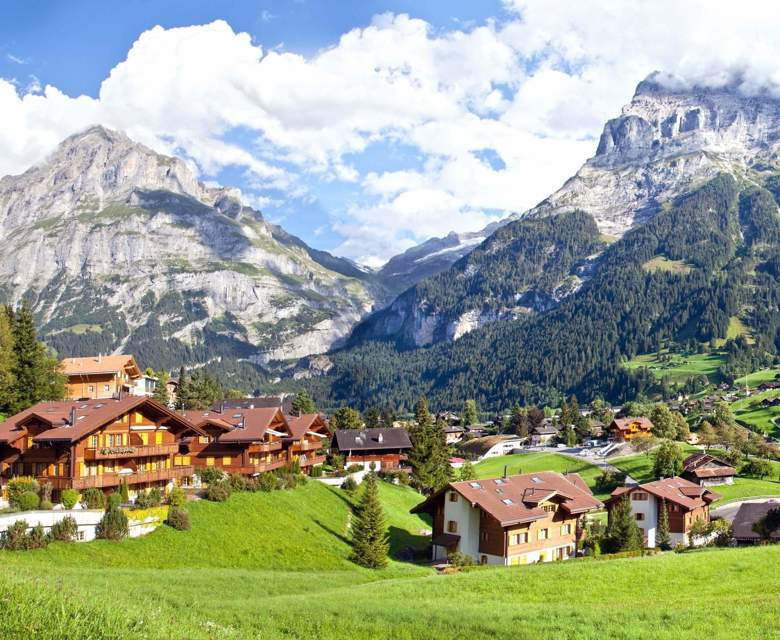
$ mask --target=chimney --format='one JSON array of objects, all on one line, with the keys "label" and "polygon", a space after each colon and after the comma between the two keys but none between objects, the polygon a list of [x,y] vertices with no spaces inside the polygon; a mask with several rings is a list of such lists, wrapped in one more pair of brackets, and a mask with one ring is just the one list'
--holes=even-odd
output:
[{"label": "chimney", "polygon": [[72,406],[71,408],[69,421],[71,426],[74,426],[76,421],[76,410],[75,406]]},{"label": "chimney", "polygon": [[220,407],[219,409],[220,413],[224,413],[224,401],[223,399],[220,403]]},{"label": "chimney", "polygon": [[243,414],[241,414],[241,420],[239,424],[239,428],[241,429],[245,429],[245,415]]},{"label": "chimney", "polygon": [[99,362],[97,363],[101,363],[102,361],[102,353],[99,353],[97,361]]},{"label": "chimney", "polygon": [[503,478],[506,479],[507,477],[507,465],[504,465],[503,472]]},{"label": "chimney", "polygon": [[377,441],[380,443],[384,442],[383,441],[383,434],[381,433],[379,433],[377,437]]}]

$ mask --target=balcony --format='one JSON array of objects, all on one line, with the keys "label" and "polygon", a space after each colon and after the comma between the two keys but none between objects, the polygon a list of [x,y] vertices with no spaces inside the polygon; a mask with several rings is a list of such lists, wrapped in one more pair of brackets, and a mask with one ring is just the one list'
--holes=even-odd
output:
[{"label": "balcony", "polygon": [[219,467],[224,471],[231,474],[252,475],[266,472],[281,468],[285,466],[287,460],[280,459],[280,460],[264,463],[244,465],[235,465]]},{"label": "balcony", "polygon": [[300,457],[299,462],[301,467],[313,466],[314,465],[323,464],[326,459],[326,455],[319,455],[315,456],[307,456],[305,459]]},{"label": "balcony", "polygon": [[269,453],[274,451],[278,451],[282,449],[282,440],[272,442],[260,444],[252,445],[249,449],[249,453]]},{"label": "balcony", "polygon": [[318,439],[317,441],[303,440],[295,443],[293,449],[295,451],[316,451],[323,448],[323,442]]},{"label": "balcony", "polygon": [[84,456],[84,460],[103,460],[139,457],[156,456],[166,456],[179,453],[179,444],[158,444],[156,445],[136,445],[90,448],[85,449]]},{"label": "balcony", "polygon": [[190,476],[195,472],[192,466],[180,466],[167,469],[148,471],[137,471],[130,474],[106,473],[99,475],[78,477],[73,479],[64,477],[37,477],[39,483],[50,482],[55,490],[70,488],[80,490],[90,488],[118,487],[122,479],[126,480],[129,485],[152,482],[172,480]]}]

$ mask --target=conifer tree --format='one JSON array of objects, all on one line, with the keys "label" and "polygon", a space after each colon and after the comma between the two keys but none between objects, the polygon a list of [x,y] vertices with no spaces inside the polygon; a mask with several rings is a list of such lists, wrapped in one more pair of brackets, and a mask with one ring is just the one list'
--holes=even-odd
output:
[{"label": "conifer tree", "polygon": [[630,502],[627,495],[618,501],[611,511],[604,542],[605,548],[609,553],[616,553],[624,551],[632,551],[641,549],[643,543],[641,533],[631,511]]},{"label": "conifer tree", "polygon": [[429,491],[434,482],[431,472],[430,462],[432,449],[433,425],[426,398],[420,398],[415,409],[415,423],[409,431],[410,438],[412,445],[408,460],[413,472],[413,483],[421,492],[425,493]]},{"label": "conifer tree", "polygon": [[167,407],[170,403],[170,397],[167,386],[170,377],[167,371],[163,370],[158,372],[151,371],[151,375],[157,378],[155,387],[152,398]]},{"label": "conifer tree", "polygon": [[292,402],[292,411],[294,415],[300,416],[304,414],[312,414],[317,412],[314,402],[306,390],[301,390],[296,395]]},{"label": "conifer tree", "polygon": [[464,404],[463,415],[463,421],[464,425],[468,426],[473,425],[478,423],[478,413],[477,408],[476,401],[472,399],[467,399]]},{"label": "conifer tree", "polygon": [[471,462],[466,460],[460,469],[459,478],[460,481],[469,481],[477,479],[475,470]]},{"label": "conifer tree", "polygon": [[352,546],[351,560],[357,564],[367,568],[376,569],[386,567],[388,560],[389,542],[385,517],[379,498],[376,476],[372,470],[366,477],[363,483],[363,491],[358,505],[354,512],[351,530]]},{"label": "conifer tree", "polygon": [[176,404],[175,402],[176,409],[181,410],[189,407],[189,381],[186,374],[186,370],[184,366],[180,367],[176,398]]},{"label": "conifer tree", "polygon": [[662,499],[658,521],[658,529],[656,539],[656,545],[663,550],[669,550],[671,547],[669,527],[668,513],[665,499]]},{"label": "conifer tree", "polygon": [[511,412],[510,423],[512,430],[518,437],[524,438],[528,436],[529,427],[526,412],[521,408],[519,404],[515,404],[513,407]]},{"label": "conifer tree", "polygon": [[431,441],[430,465],[431,485],[429,488],[431,493],[441,488],[453,479],[453,470],[449,462],[449,450],[446,440],[445,430],[446,422],[442,419],[438,419],[432,428]]},{"label": "conifer tree", "polygon": [[14,341],[13,337],[10,308],[2,307],[0,311],[0,413],[8,414],[16,402],[15,360]]}]

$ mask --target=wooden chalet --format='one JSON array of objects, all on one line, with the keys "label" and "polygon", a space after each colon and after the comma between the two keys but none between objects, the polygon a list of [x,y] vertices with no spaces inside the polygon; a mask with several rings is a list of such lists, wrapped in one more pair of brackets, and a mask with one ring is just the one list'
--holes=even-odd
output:
[{"label": "wooden chalet", "polygon": [[429,513],[433,518],[432,560],[445,561],[450,553],[459,552],[482,564],[518,565],[567,559],[575,556],[582,533],[582,516],[603,506],[578,474],[562,474],[550,471],[474,481],[453,482],[412,509],[411,513]]},{"label": "wooden chalet", "polygon": [[67,377],[66,388],[66,397],[73,400],[86,399],[111,399],[124,394],[141,395],[151,395],[153,388],[149,391],[146,387],[146,379],[132,355],[97,355],[99,356],[66,358],[61,361],[61,369]]},{"label": "wooden chalet", "polygon": [[347,465],[354,464],[363,465],[367,470],[373,464],[376,470],[398,468],[407,459],[407,455],[412,447],[407,431],[402,428],[371,428],[367,429],[348,429],[337,431],[332,440],[332,448],[345,456]]},{"label": "wooden chalet", "polygon": [[711,486],[725,484],[733,484],[736,471],[734,467],[723,461],[708,454],[702,453],[696,453],[686,458],[684,462],[684,468],[680,476],[701,486]]},{"label": "wooden chalet", "polygon": [[613,440],[619,442],[629,442],[637,438],[648,437],[652,436],[653,424],[647,417],[625,417],[614,419],[608,428],[608,433]]},{"label": "wooden chalet", "polygon": [[81,490],[94,487],[109,492],[116,490],[124,479],[132,492],[138,489],[189,482],[194,468],[180,453],[180,444],[185,433],[203,433],[182,417],[161,404],[147,397],[127,396],[121,399],[49,402],[40,403],[0,423],[0,480],[5,481],[14,476],[33,476],[41,483],[51,482],[55,498],[66,488]]},{"label": "wooden chalet", "polygon": [[196,470],[208,467],[217,467],[228,473],[251,476],[281,468],[287,464],[289,457],[284,443],[292,437],[291,429],[281,409],[277,407],[263,408],[238,408],[224,411],[194,410],[182,412],[186,419],[202,433],[193,433],[183,441],[183,449]]},{"label": "wooden chalet", "polygon": [[303,473],[307,473],[311,467],[325,462],[324,448],[329,446],[331,436],[328,427],[327,421],[319,414],[303,414],[299,416],[288,416],[287,420],[292,434],[291,438],[285,443],[289,462],[297,460]]},{"label": "wooden chalet", "polygon": [[703,520],[709,523],[710,515],[710,504],[720,498],[719,494],[681,477],[673,477],[639,485],[624,486],[615,489],[605,503],[611,519],[612,511],[618,502],[627,497],[630,503],[632,513],[643,535],[645,546],[651,548],[655,547],[661,510],[665,504],[667,512],[671,544],[689,544],[689,535],[695,521]]}]

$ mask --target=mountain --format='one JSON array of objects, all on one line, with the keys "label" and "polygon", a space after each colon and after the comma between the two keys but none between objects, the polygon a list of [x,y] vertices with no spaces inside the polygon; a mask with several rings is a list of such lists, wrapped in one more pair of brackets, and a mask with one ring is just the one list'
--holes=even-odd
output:
[{"label": "mountain", "polygon": [[656,75],[643,82],[620,117],[607,123],[596,154],[555,194],[499,230],[446,271],[415,284],[386,309],[368,318],[355,329],[348,348],[333,353],[327,392],[330,401],[363,405],[380,401],[409,409],[419,395],[428,395],[436,406],[457,407],[463,398],[474,398],[485,408],[505,408],[516,402],[558,402],[563,394],[575,393],[588,400],[600,393],[614,400],[630,398],[650,384],[643,372],[633,373],[623,366],[625,360],[670,344],[703,349],[741,333],[741,337],[727,345],[726,367],[732,372],[777,358],[780,339],[780,103],[769,95],[743,96],[733,87],[710,89],[666,87]]},{"label": "mountain", "polygon": [[0,262],[0,299],[14,303],[25,297],[31,301],[43,336],[62,356],[122,350],[134,353],[146,366],[165,367],[212,362],[224,359],[262,363],[323,352],[338,344],[385,293],[377,278],[348,261],[308,247],[304,242],[263,219],[261,213],[242,205],[238,190],[205,187],[183,160],[159,154],[119,133],[97,126],[64,140],[46,161],[17,176],[6,176],[0,180],[0,232],[5,240]]},{"label": "mountain", "polygon": [[[353,345],[366,338],[392,338],[405,349],[455,339],[487,323],[547,310],[578,289],[593,267],[601,249],[631,229],[653,218],[671,199],[722,173],[759,183],[761,174],[776,166],[780,125],[780,102],[768,96],[745,97],[732,86],[716,89],[667,88],[660,74],[654,74],[638,85],[635,95],[619,117],[606,123],[594,156],[556,192],[528,212],[507,220],[472,252],[464,251],[457,261],[403,292],[396,300],[357,326],[349,342]],[[560,249],[555,238],[543,233],[533,239],[534,221],[579,211],[591,217],[602,235],[600,247],[586,242],[574,254],[568,246],[563,262],[556,262]],[[542,280],[507,272],[514,255],[522,262],[535,261]],[[527,252],[540,250],[539,242],[548,242],[547,255],[534,257]],[[410,264],[401,255],[389,263]]]}]

